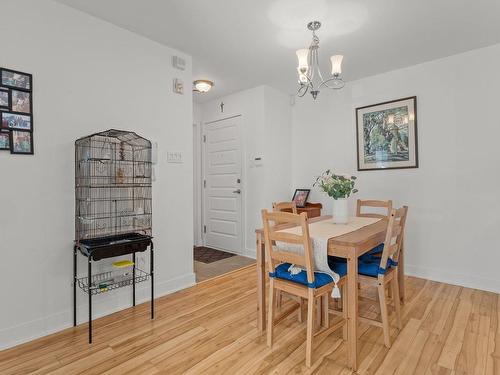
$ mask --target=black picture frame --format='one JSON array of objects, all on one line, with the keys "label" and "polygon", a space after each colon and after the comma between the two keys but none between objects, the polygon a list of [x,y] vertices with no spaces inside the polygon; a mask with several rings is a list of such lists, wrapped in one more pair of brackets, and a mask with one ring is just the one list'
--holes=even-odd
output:
[{"label": "black picture frame", "polygon": [[[32,115],[33,111],[32,97],[32,93],[29,91],[14,89],[10,89],[9,96],[9,104],[10,112],[22,114],[27,114]],[[20,110],[14,108],[15,103],[14,102],[14,92],[24,94],[28,96],[29,100],[29,105],[28,112]]]},{"label": "black picture frame", "polygon": [[[0,85],[6,87],[12,88],[13,89],[25,91],[29,91],[29,92],[33,91],[33,83],[32,74],[5,68],[0,68]],[[10,73],[12,74],[16,74],[27,77],[26,78],[28,83],[27,87],[22,85],[11,84],[6,80],[5,75]]]},{"label": "black picture frame", "polygon": [[10,90],[6,88],[0,87],[0,94],[3,95],[7,95],[7,101],[5,105],[2,105],[2,102],[0,102],[0,109],[9,111],[11,107],[11,95]]},{"label": "black picture frame", "polygon": [[[17,130],[11,130],[10,133],[10,153],[13,154],[17,154],[32,155],[34,154],[33,137],[33,133],[29,131]],[[27,133],[25,134],[29,136],[30,143],[29,141],[29,150],[25,151],[22,151],[16,150],[14,137],[18,134],[16,133]]]},{"label": "black picture frame", "polygon": [[3,144],[0,140],[0,151],[9,151],[10,149],[10,132],[6,130],[0,130],[0,138],[6,138],[8,143],[7,145],[3,145]]},{"label": "black picture frame", "polygon": [[[419,168],[418,147],[417,109],[417,96],[411,96],[393,100],[387,101],[370,105],[359,107],[355,109],[356,125],[357,169],[359,171],[386,170],[393,169],[404,169]],[[398,102],[404,102],[411,103],[413,119],[408,124],[408,146],[409,160],[405,166],[403,162],[398,162],[390,161],[385,163],[377,161],[378,167],[367,167],[360,161],[360,155],[362,152],[364,157],[364,143],[365,139],[363,137],[363,144],[361,144],[360,137],[360,116],[365,111],[370,108],[374,109],[377,107],[386,106],[394,104],[394,108],[396,108]],[[414,136],[410,140],[410,133]]]},{"label": "black picture frame", "polygon": [[[301,208],[305,207],[306,204],[311,190],[309,189],[296,189],[293,196],[292,201],[296,203],[296,207]],[[305,193],[305,197],[302,203],[302,199],[298,202],[297,201],[297,197],[300,195],[302,197],[304,196]]]},{"label": "black picture frame", "polygon": [[[0,114],[0,129],[11,130],[17,130],[28,131],[33,132],[33,118],[32,114],[22,113],[23,112],[5,111],[1,111]],[[11,115],[27,117],[29,118],[29,125],[30,125],[29,129],[25,128],[13,127],[5,127],[4,124],[4,116],[9,116],[7,115]]]}]

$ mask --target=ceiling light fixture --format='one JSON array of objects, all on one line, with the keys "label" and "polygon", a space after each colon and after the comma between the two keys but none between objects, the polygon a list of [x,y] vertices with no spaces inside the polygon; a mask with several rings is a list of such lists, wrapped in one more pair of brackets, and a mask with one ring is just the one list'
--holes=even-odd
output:
[{"label": "ceiling light fixture", "polygon": [[302,98],[309,91],[315,100],[323,86],[332,89],[339,89],[343,88],[345,84],[341,76],[341,66],[343,55],[335,55],[331,56],[331,78],[324,80],[319,65],[319,39],[315,32],[321,27],[321,23],[317,21],[312,21],[307,24],[307,28],[312,31],[313,38],[309,48],[297,50],[296,52],[298,60],[299,89],[297,95]]},{"label": "ceiling light fixture", "polygon": [[193,83],[194,87],[193,91],[204,93],[208,92],[214,85],[215,84],[211,81],[209,80],[195,80]]}]

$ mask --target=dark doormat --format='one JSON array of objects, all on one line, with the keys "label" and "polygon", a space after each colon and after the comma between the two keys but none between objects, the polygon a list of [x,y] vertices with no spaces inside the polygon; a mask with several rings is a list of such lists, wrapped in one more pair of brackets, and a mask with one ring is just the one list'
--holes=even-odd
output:
[{"label": "dark doormat", "polygon": [[194,247],[194,260],[205,263],[210,263],[214,262],[231,257],[235,256],[237,254],[234,254],[214,249],[206,247],[200,246],[202,247]]}]

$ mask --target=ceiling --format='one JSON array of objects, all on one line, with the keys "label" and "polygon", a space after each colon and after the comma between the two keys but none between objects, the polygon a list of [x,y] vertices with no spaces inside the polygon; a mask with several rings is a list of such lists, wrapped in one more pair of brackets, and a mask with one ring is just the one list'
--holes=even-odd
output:
[{"label": "ceiling", "polygon": [[297,79],[295,50],[309,45],[311,36],[305,25],[311,20],[320,20],[323,25],[318,32],[323,72],[329,70],[329,55],[344,54],[343,71],[344,77],[348,81],[490,45],[500,43],[500,1],[496,0],[265,0],[55,0],[193,56],[193,79],[209,79],[215,82],[214,88],[208,94],[195,94],[195,100],[201,102],[262,84],[268,84],[289,93],[295,93]]}]

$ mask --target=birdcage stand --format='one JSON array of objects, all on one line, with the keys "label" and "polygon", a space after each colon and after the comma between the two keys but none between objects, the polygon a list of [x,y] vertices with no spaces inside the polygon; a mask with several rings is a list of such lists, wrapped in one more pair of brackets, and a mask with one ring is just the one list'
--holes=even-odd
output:
[{"label": "birdcage stand", "polygon": [[[74,246],[73,263],[73,325],[77,326],[77,285],[88,295],[88,340],[90,345],[92,342],[92,296],[105,293],[126,286],[132,286],[132,305],[136,306],[136,284],[145,281],[150,280],[151,284],[151,304],[150,309],[151,319],[154,319],[154,248],[153,241],[150,240],[149,246],[150,254],[150,269],[148,273],[136,267],[136,250],[129,253],[132,257],[133,265],[131,278],[126,279],[108,284],[104,287],[98,282],[108,279],[112,272],[106,272],[92,275],[92,265],[94,262],[114,256],[113,252],[109,252],[110,256],[108,257],[101,252],[99,260],[94,260],[91,252],[89,252],[77,245]],[[82,254],[87,260],[87,276],[78,278],[78,271],[77,262],[78,253]],[[128,255],[122,251],[122,255]]]}]

